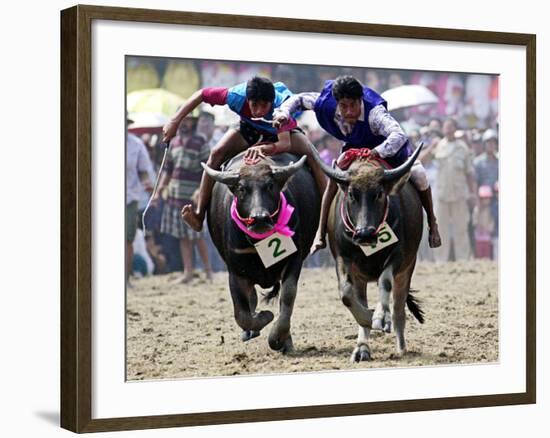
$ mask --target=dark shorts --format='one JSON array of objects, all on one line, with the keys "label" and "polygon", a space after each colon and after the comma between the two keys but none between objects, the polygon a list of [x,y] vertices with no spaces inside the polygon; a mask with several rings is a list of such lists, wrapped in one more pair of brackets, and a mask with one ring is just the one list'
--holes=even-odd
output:
[{"label": "dark shorts", "polygon": [[[406,162],[408,158],[412,153],[412,149],[408,140],[402,148],[393,156],[382,159],[389,164],[393,168],[395,168]],[[355,148],[363,148],[358,146],[354,146],[346,143],[342,148],[341,153],[343,153],[350,149]]]},{"label": "dark shorts", "polygon": [[[278,138],[276,134],[274,134],[259,130],[253,126],[241,120],[238,130],[249,146],[252,146],[258,143],[273,143],[278,141]],[[294,133],[300,133],[305,134],[301,128],[298,127],[291,130],[291,134]]]},{"label": "dark shorts", "polygon": [[126,204],[126,240],[128,243],[132,243],[135,237],[137,229],[137,222],[138,218],[137,213],[138,202],[136,200]]}]

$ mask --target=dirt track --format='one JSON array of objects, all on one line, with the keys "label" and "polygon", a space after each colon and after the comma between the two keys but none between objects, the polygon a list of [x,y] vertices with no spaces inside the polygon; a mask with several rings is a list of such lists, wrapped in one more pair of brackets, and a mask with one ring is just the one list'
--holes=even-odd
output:
[{"label": "dirt track", "polygon": [[[498,274],[496,262],[477,261],[440,265],[426,263],[418,265],[412,283],[425,312],[426,322],[422,326],[408,313],[406,336],[409,353],[403,358],[395,357],[395,335],[372,332],[370,345],[374,361],[353,364],[348,361],[355,344],[357,325],[338,297],[334,269],[305,269],[301,278],[292,321],[292,329],[295,352],[285,356],[270,350],[267,344],[268,325],[260,336],[246,343],[241,342],[239,328],[234,321],[226,274],[217,274],[212,285],[198,277],[191,285],[172,285],[173,275],[151,277],[134,281],[127,298],[127,377],[132,380],[246,374],[282,373],[372,367],[415,366],[456,363],[494,362],[498,360]],[[368,288],[369,307],[375,308],[378,293],[375,283]],[[277,315],[278,303],[271,306],[259,304],[258,308],[269,308]]]}]

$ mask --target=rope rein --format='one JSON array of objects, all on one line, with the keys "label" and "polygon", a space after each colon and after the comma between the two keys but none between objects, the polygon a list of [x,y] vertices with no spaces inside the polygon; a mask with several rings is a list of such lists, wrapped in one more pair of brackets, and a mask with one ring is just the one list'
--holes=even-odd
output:
[{"label": "rope rein", "polygon": [[[355,237],[356,232],[356,228],[349,216],[349,212],[347,211],[346,204],[348,194],[346,193],[344,196],[344,198],[340,204],[340,214],[345,228],[348,232],[352,233],[352,237]],[[389,210],[389,197],[390,196],[386,195],[385,202],[384,214],[382,220],[379,224],[374,234],[376,235],[381,229],[387,218]]]},{"label": "rope rein", "polygon": [[150,206],[152,201],[155,197],[157,192],[160,179],[165,163],[166,158],[169,147],[169,142],[165,143],[165,148],[161,165],[158,172],[153,190],[146,206],[142,214],[142,225],[144,236],[146,232],[145,221],[145,216]]}]

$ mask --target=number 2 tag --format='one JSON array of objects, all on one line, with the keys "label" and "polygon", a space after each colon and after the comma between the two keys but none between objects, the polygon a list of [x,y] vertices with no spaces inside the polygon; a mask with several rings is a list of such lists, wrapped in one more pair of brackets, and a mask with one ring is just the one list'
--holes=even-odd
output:
[{"label": "number 2 tag", "polygon": [[265,267],[267,268],[284,259],[297,251],[297,249],[291,237],[283,235],[279,233],[275,233],[272,235],[256,243],[255,247]]},{"label": "number 2 tag", "polygon": [[370,245],[360,246],[361,249],[367,257],[392,244],[397,242],[399,240],[389,225],[385,221],[383,226],[378,233],[378,238],[377,242]]}]

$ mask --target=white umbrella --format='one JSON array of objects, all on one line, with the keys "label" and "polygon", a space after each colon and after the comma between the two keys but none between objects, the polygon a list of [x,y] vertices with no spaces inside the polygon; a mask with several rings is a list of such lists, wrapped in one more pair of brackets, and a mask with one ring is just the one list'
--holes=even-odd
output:
[{"label": "white umbrella", "polygon": [[387,101],[389,111],[427,104],[434,104],[438,102],[438,98],[434,93],[424,86],[420,85],[403,85],[388,90],[380,95]]},{"label": "white umbrella", "polygon": [[147,128],[162,127],[168,122],[169,118],[162,114],[147,112],[137,112],[128,114],[128,118],[134,122],[128,127],[132,129],[137,128]]}]

